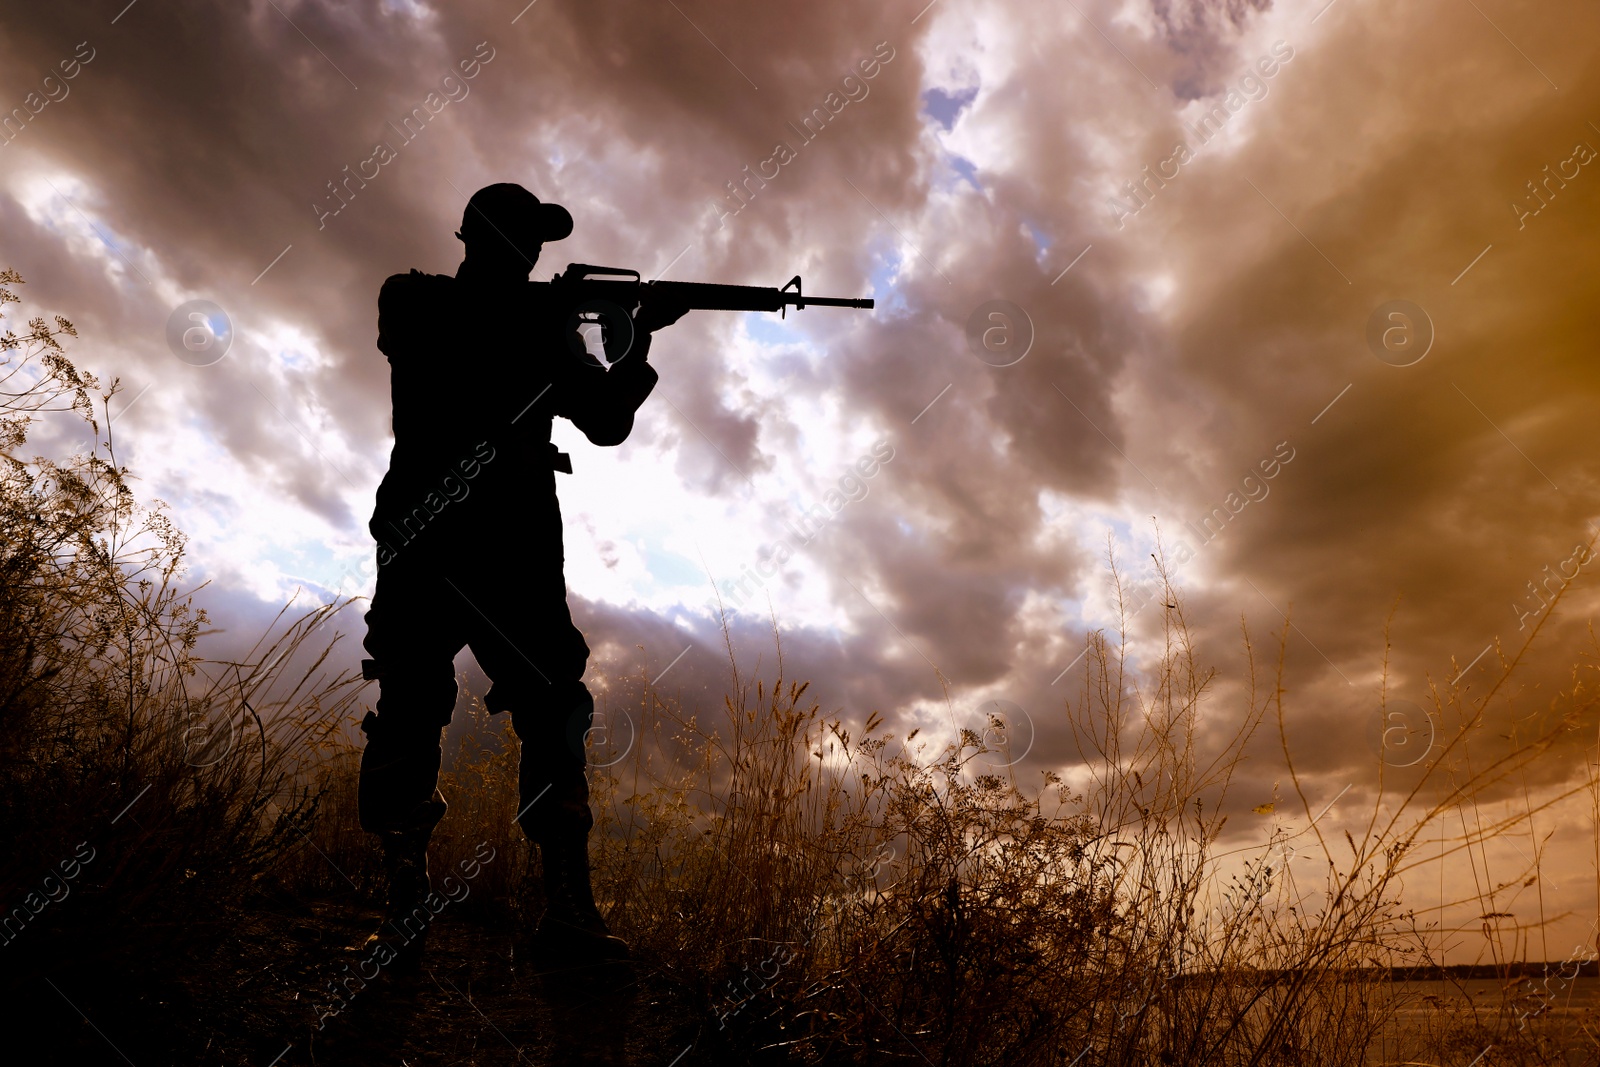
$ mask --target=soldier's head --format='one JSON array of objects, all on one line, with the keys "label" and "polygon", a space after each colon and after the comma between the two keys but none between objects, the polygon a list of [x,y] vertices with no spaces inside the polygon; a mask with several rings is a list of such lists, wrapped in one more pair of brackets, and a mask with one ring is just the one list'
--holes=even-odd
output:
[{"label": "soldier's head", "polygon": [[536,263],[545,242],[564,239],[573,231],[572,216],[560,205],[540,202],[536,196],[521,186],[513,183],[499,183],[482,188],[472,195],[465,210],[461,227],[456,236],[466,245],[466,260],[486,275],[526,279]]}]

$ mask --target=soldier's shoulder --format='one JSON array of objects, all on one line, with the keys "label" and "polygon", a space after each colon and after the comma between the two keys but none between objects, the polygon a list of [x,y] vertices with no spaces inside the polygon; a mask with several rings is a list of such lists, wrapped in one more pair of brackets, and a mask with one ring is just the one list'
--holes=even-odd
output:
[{"label": "soldier's shoulder", "polygon": [[382,284],[377,303],[379,335],[377,345],[378,349],[392,359],[408,353],[412,347],[432,335],[451,317],[454,302],[456,281],[452,276],[426,274],[415,269],[407,273],[392,275]]},{"label": "soldier's shoulder", "polygon": [[385,281],[380,291],[380,301],[420,298],[425,300],[430,296],[452,291],[457,279],[449,275],[428,274],[412,268],[409,272],[391,275]]}]

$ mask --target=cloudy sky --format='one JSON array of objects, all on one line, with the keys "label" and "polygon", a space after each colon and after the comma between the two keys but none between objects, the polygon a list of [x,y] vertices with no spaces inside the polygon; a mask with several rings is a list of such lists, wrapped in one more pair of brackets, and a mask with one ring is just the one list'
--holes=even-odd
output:
[{"label": "cloudy sky", "polygon": [[[1381,686],[1423,732],[1437,692],[1475,709],[1564,576],[1578,574],[1519,673],[1516,706],[1490,705],[1484,752],[1523,715],[1562,713],[1592,660],[1593,588],[1581,552],[1600,519],[1595,221],[1600,215],[1600,14],[1590,5],[1509,0],[1333,0],[926,1],[748,6],[702,0],[488,2],[94,2],[5,6],[0,48],[0,263],[24,274],[27,308],[76,320],[79,364],[125,387],[113,406],[120,455],[190,536],[191,573],[229,637],[255,632],[290,598],[369,590],[373,547],[364,527],[390,448],[386,361],[374,346],[377,289],[395,271],[454,272],[465,196],[489,182],[516,181],[573,212],[575,234],[547,247],[536,278],[578,261],[632,267],[649,276],[777,286],[798,272],[814,294],[876,297],[876,312],[810,309],[779,317],[698,312],[659,336],[652,357],[662,379],[626,445],[603,451],[561,425],[576,474],[561,477],[571,595],[600,688],[654,675],[686,700],[720,704],[727,664],[707,604],[721,587],[741,657],[770,656],[769,610],[782,630],[789,670],[847,719],[881,709],[899,731],[981,724],[986,701],[1008,701],[1021,783],[1078,762],[1061,703],[1083,687],[1085,632],[1115,625],[1107,538],[1134,586],[1134,654],[1149,663],[1166,608],[1143,590],[1159,528],[1202,659],[1220,670],[1205,736],[1224,736],[1245,707],[1241,620],[1268,661],[1283,647],[1289,746],[1315,805],[1337,798],[1327,825],[1363,825],[1378,792]],[[1595,832],[1584,803],[1489,852],[1503,881],[1541,851],[1543,881],[1501,905],[1525,921],[1570,911],[1548,951],[1562,957],[1596,914]],[[1290,828],[1306,825],[1276,745],[1257,746],[1233,797],[1242,844],[1266,833],[1275,781]],[[1583,779],[1596,736],[1592,709],[1514,785],[1518,805]],[[168,344],[169,319],[195,299],[220,306],[233,328],[227,355],[209,364]],[[469,330],[438,358],[440,403],[468,404],[488,389]],[[516,531],[484,530],[484,554],[514,560]],[[1450,959],[1471,959],[1482,940],[1462,935]]]}]

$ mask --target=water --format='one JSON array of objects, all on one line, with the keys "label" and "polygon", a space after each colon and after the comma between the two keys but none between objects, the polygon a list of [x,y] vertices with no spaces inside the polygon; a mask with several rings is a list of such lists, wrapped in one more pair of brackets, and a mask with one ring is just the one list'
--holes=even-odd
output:
[{"label": "water", "polygon": [[1392,989],[1404,999],[1398,1015],[1402,1018],[1420,1016],[1446,1009],[1466,1010],[1470,1005],[1490,1014],[1505,1010],[1513,1019],[1523,1015],[1580,1015],[1600,1012],[1600,978],[1588,977],[1564,978],[1553,965],[1547,978],[1541,975],[1503,982],[1497,979],[1472,979],[1396,982]]},{"label": "water", "polygon": [[[1381,1043],[1372,1050],[1371,1062],[1441,1062],[1425,1056],[1438,1051],[1442,1035],[1456,1035],[1445,1047],[1459,1048],[1459,1041],[1482,1041],[1487,1047],[1508,1042],[1520,1046],[1533,1041],[1550,1050],[1560,1050],[1566,1064],[1594,1064],[1594,1043],[1584,1032],[1600,1021],[1600,977],[1563,978],[1553,965],[1547,978],[1544,974],[1506,981],[1495,979],[1468,979],[1397,982],[1391,987],[1399,1002]],[[1448,1061],[1458,1067],[1471,1059],[1470,1050],[1464,1059]]]}]

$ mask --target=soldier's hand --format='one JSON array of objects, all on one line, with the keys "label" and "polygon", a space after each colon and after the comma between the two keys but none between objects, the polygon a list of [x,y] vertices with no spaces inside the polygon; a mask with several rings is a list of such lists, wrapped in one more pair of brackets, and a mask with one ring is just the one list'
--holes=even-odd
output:
[{"label": "soldier's hand", "polygon": [[653,332],[673,324],[691,309],[684,305],[666,302],[655,299],[642,304],[634,318],[636,328],[645,332]]}]

